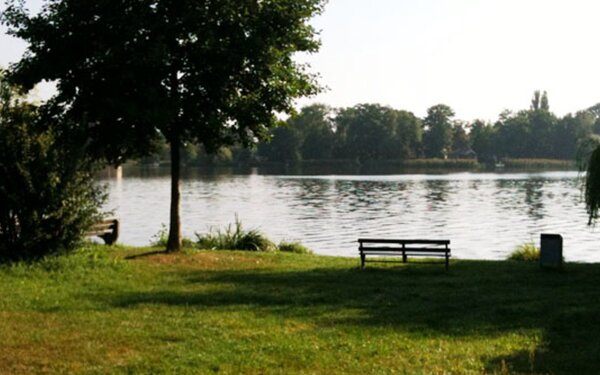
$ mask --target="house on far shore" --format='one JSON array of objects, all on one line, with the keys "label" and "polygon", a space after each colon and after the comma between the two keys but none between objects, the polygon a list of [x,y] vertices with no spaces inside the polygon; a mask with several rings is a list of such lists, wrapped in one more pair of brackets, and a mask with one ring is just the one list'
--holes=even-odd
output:
[{"label": "house on far shore", "polygon": [[477,159],[477,153],[471,149],[469,147],[468,149],[464,149],[456,150],[452,151],[449,155],[449,158],[454,159]]}]

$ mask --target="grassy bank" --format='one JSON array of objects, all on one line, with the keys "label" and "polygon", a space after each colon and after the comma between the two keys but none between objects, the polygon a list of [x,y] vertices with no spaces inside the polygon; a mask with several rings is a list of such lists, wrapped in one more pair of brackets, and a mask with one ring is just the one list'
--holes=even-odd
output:
[{"label": "grassy bank", "polygon": [[257,253],[201,251],[173,255],[151,254],[125,259],[153,250],[94,247],[74,255],[51,259],[34,265],[0,266],[0,373],[22,374],[39,373],[218,373],[282,374],[299,373],[324,374],[394,374],[533,373],[582,374],[595,373],[600,366],[600,265],[569,264],[564,272],[542,272],[534,263],[514,262],[453,261],[448,273],[441,264],[376,264],[360,272],[357,259],[337,258],[281,253]]}]

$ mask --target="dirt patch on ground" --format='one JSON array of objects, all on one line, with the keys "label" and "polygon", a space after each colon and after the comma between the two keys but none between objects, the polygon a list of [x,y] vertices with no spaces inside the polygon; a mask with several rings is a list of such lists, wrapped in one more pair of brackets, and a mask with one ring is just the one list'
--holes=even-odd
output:
[{"label": "dirt patch on ground", "polygon": [[198,251],[191,253],[160,253],[150,254],[149,256],[137,257],[136,260],[161,265],[174,265],[192,267],[197,269],[218,270],[225,270],[233,268],[237,269],[262,268],[268,268],[275,263],[276,254],[269,254],[245,253],[237,251]]}]

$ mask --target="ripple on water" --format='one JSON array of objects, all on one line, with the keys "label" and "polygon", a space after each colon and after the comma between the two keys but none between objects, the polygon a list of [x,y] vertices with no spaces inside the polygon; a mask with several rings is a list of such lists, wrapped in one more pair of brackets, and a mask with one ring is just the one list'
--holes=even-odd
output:
[{"label": "ripple on water", "polygon": [[[552,172],[529,174],[470,174],[370,176],[280,176],[242,175],[211,177],[196,176],[182,183],[182,215],[184,236],[233,223],[237,214],[246,228],[258,228],[274,240],[300,240],[320,254],[353,256],[357,253],[356,239],[361,236],[368,237],[448,238],[452,240],[453,255],[460,258],[493,259],[505,258],[518,244],[528,241],[538,242],[541,232],[561,233],[564,238],[566,260],[576,261],[600,261],[600,254],[594,246],[600,235],[597,229],[586,227],[587,217],[581,200],[580,181],[576,172]],[[170,181],[164,177],[126,178],[119,181],[109,181],[110,195],[109,205],[122,219],[122,243],[145,246],[168,219]]]}]

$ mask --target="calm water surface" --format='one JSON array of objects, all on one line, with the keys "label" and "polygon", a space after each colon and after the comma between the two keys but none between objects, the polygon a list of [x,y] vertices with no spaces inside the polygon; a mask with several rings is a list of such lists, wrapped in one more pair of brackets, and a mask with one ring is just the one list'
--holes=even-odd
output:
[{"label": "calm water surface", "polygon": [[[371,237],[451,239],[453,256],[460,258],[483,259],[503,259],[518,245],[527,241],[539,242],[539,233],[559,233],[564,237],[564,256],[569,261],[600,262],[600,230],[586,226],[587,219],[580,188],[581,182],[577,172],[515,173],[513,174],[467,173],[435,175],[329,176],[241,175],[189,175],[182,183],[182,215],[184,235],[193,238],[195,232],[206,232],[212,227],[222,227],[233,222],[237,214],[247,229],[257,228],[274,240],[299,240],[319,254],[349,256],[357,256],[357,237]],[[169,176],[162,174],[131,177],[126,172],[124,179],[107,180],[110,194],[109,206],[122,220],[121,242],[132,245],[146,245],[169,219]]]}]

